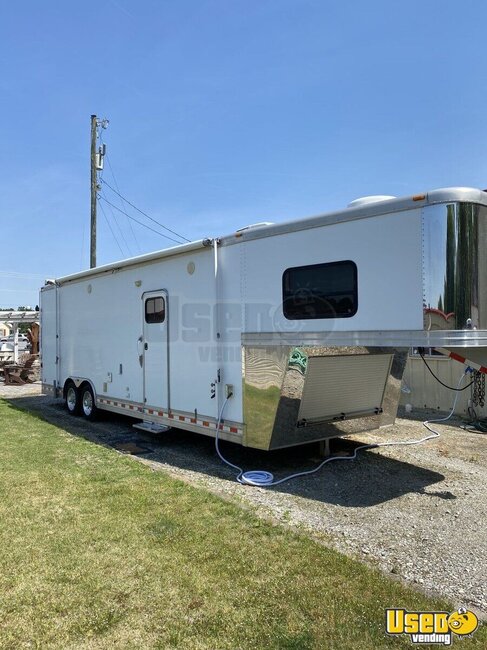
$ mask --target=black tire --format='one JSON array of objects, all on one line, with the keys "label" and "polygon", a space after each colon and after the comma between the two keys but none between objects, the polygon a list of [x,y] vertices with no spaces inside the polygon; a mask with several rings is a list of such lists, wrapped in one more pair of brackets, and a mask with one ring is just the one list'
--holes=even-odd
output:
[{"label": "black tire", "polygon": [[67,383],[65,390],[65,404],[69,414],[75,416],[80,415],[81,409],[81,403],[80,392],[72,381]]},{"label": "black tire", "polygon": [[96,419],[98,414],[98,409],[96,406],[96,402],[93,390],[89,384],[84,384],[81,388],[80,393],[81,397],[80,402],[80,406],[82,415],[88,420],[92,421]]}]

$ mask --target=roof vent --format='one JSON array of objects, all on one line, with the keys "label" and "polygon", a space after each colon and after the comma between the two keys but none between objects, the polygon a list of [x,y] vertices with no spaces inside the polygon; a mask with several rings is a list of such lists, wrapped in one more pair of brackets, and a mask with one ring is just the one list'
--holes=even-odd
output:
[{"label": "roof vent", "polygon": [[259,223],[252,224],[241,228],[236,231],[237,232],[242,232],[251,229],[253,229],[267,226],[274,225],[274,222],[257,222]]},{"label": "roof vent", "polygon": [[393,199],[398,198],[394,196],[384,195],[373,195],[369,196],[358,198],[349,203],[347,207],[361,207],[369,204],[376,203]]}]

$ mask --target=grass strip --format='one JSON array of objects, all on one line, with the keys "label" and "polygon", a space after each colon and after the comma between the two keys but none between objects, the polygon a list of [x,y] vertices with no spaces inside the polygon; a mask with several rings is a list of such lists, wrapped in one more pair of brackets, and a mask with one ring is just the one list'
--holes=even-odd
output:
[{"label": "grass strip", "polygon": [[[395,606],[413,610],[452,610],[451,603],[426,597],[368,567],[289,530],[258,519],[254,515],[199,488],[195,488],[104,447],[86,441],[0,400],[0,645],[1,649],[37,648],[88,649],[109,648],[212,649],[366,649],[411,647],[408,639],[389,638],[384,633],[385,607]],[[462,642],[462,648],[487,647],[486,628]]]}]

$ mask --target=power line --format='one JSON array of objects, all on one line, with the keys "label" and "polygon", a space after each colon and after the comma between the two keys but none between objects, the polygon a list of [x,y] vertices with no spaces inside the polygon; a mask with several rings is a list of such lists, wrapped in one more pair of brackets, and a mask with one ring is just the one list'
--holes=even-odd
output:
[{"label": "power line", "polygon": [[111,225],[105,212],[102,205],[100,203],[100,208],[105,219],[108,225],[114,239],[123,257],[125,254],[123,251]]},{"label": "power line", "polygon": [[142,226],[161,236],[174,242],[179,245],[183,243],[168,236],[152,228],[146,224],[136,219],[130,215],[126,212],[122,210],[109,201],[103,196],[100,195],[99,198],[104,201],[118,211],[125,215],[130,219]]},{"label": "power line", "polygon": [[176,232],[165,226],[153,218],[129,201],[119,192],[108,184],[103,178],[101,182],[121,198],[128,204],[144,216],[152,221],[164,229],[168,231],[189,243],[192,240],[190,240]]},{"label": "power line", "polygon": [[[111,207],[109,208],[114,222],[124,244],[129,256],[133,255],[117,218]],[[99,138],[103,153],[103,157],[108,157],[105,151],[105,145],[103,139],[103,129],[105,128],[101,122],[97,123],[97,137]],[[117,239],[106,214],[104,212],[104,216],[111,231],[121,252],[122,256],[126,256],[122,250],[121,246],[117,240]],[[103,182],[104,166],[102,164],[101,169],[97,170],[99,172],[98,177],[99,182]],[[100,185],[97,185],[97,199],[99,198],[98,193],[101,187]]]},{"label": "power line", "polygon": [[[106,153],[106,157],[111,174],[116,188],[119,193],[119,186],[114,173],[109,156]],[[140,254],[142,251],[140,245],[138,241],[131,221],[127,219],[132,235],[139,252]],[[123,203],[121,198],[120,203],[123,208]]]},{"label": "power line", "polygon": [[[128,252],[129,256],[132,256],[133,254],[129,245],[122,230],[121,226],[112,208],[110,207],[110,211],[113,219],[119,232],[121,237]],[[102,190],[103,195],[104,195],[104,191]]]}]

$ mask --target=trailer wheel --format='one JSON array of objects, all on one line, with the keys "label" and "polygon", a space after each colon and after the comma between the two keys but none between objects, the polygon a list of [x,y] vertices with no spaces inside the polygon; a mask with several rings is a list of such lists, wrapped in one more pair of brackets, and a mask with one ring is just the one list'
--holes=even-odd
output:
[{"label": "trailer wheel", "polygon": [[73,382],[69,382],[66,387],[65,392],[65,404],[69,414],[74,415],[79,415],[81,408],[80,399],[80,395],[78,390]]},{"label": "trailer wheel", "polygon": [[98,410],[96,406],[96,402],[92,388],[89,384],[84,384],[81,389],[81,407],[82,413],[86,419],[91,421],[95,420],[97,416]]}]

